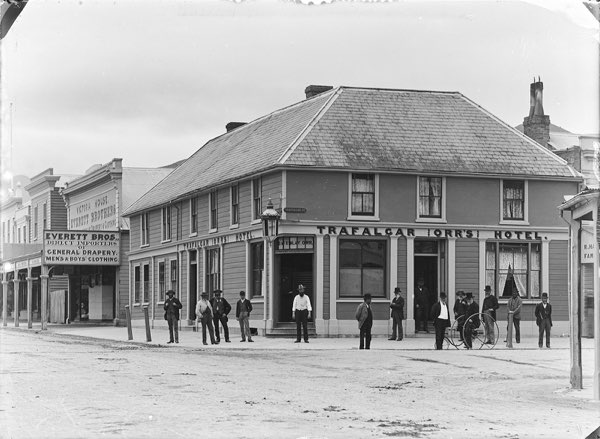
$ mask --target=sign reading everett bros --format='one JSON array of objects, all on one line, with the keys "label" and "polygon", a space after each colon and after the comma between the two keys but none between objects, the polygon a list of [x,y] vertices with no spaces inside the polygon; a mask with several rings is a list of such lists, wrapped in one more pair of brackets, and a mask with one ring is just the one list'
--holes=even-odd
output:
[{"label": "sign reading everett bros", "polygon": [[82,231],[44,231],[44,247],[43,252],[44,260],[44,264],[49,265],[120,265],[120,232],[114,232]]}]

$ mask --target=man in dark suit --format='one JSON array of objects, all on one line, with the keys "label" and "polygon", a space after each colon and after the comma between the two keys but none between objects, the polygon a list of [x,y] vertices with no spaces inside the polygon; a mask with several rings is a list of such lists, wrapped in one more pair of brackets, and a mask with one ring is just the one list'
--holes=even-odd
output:
[{"label": "man in dark suit", "polygon": [[429,333],[427,325],[427,319],[428,297],[429,293],[428,289],[424,284],[424,279],[420,277],[415,288],[414,293],[415,315],[415,333],[423,330]]},{"label": "man in dark suit", "polygon": [[465,314],[466,318],[464,326],[464,338],[465,346],[468,350],[472,348],[472,339],[473,331],[480,326],[479,311],[478,304],[474,301],[473,297],[472,292],[467,292],[466,295],[467,308]]},{"label": "man in dark suit", "polygon": [[443,342],[445,333],[445,329],[450,326],[450,315],[448,306],[446,300],[446,296],[445,292],[440,292],[439,301],[434,304],[431,310],[431,315],[433,319],[435,331],[436,343],[436,350],[441,350],[443,346]]},{"label": "man in dark suit", "polygon": [[364,296],[364,302],[359,305],[356,311],[355,317],[358,321],[358,323],[360,334],[359,349],[370,349],[371,336],[371,332],[373,321],[373,316],[370,304],[371,304],[371,294],[366,293]]},{"label": "man in dark suit", "polygon": [[552,324],[552,306],[548,302],[548,294],[544,292],[542,295],[542,302],[537,304],[535,309],[536,323],[539,329],[539,335],[538,344],[539,348],[543,348],[543,341],[544,331],[546,334],[546,347],[550,349],[550,335]]},{"label": "man in dark suit", "polygon": [[179,343],[178,335],[178,331],[179,311],[182,307],[181,301],[175,297],[175,293],[172,289],[166,292],[167,298],[164,303],[163,307],[165,311],[165,315],[164,316],[168,323],[169,333],[170,339],[167,343]]},{"label": "man in dark suit", "polygon": [[482,311],[483,315],[486,339],[485,344],[494,344],[496,336],[495,333],[495,327],[494,323],[496,319],[496,311],[499,307],[497,299],[492,293],[491,287],[487,285],[484,290],[485,294],[485,297],[482,304]]},{"label": "man in dark suit", "polygon": [[246,337],[248,340],[248,342],[253,342],[251,335],[251,332],[249,324],[249,315],[253,308],[250,300],[245,298],[245,291],[240,291],[239,295],[241,299],[237,301],[236,308],[236,318],[239,322],[241,334],[241,338],[240,342],[246,342]]},{"label": "man in dark suit", "polygon": [[211,300],[211,304],[213,311],[213,319],[215,334],[216,341],[220,343],[220,333],[219,322],[222,324],[224,332],[224,337],[226,342],[229,343],[230,341],[229,337],[228,320],[228,315],[231,310],[231,306],[226,299],[221,297],[222,290],[217,289],[213,292],[214,296]]},{"label": "man in dark suit", "polygon": [[402,325],[404,304],[404,300],[401,295],[401,290],[397,286],[394,291],[395,296],[390,305],[391,311],[391,315],[393,322],[393,329],[392,334],[389,340],[396,340],[396,335],[398,341],[403,340],[403,329]]},{"label": "man in dark suit", "polygon": [[457,327],[459,335],[459,341],[463,341],[463,328],[465,319],[465,315],[467,306],[465,300],[465,295],[464,291],[460,290],[456,292],[457,297],[453,309],[454,315],[457,322]]}]

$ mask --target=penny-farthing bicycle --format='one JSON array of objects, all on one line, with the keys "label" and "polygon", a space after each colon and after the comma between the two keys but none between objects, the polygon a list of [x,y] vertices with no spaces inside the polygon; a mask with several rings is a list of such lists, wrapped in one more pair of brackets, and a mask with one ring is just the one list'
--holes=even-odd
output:
[{"label": "penny-farthing bicycle", "polygon": [[[447,350],[452,347],[458,349],[467,347],[465,343],[465,337],[466,331],[470,331],[471,335],[471,349],[481,349],[485,348],[490,349],[494,348],[499,338],[499,329],[497,323],[491,316],[481,313],[477,313],[466,318],[462,316],[455,320],[451,326],[446,332],[444,339],[444,346]],[[488,319],[488,323],[486,324],[484,319]]]}]

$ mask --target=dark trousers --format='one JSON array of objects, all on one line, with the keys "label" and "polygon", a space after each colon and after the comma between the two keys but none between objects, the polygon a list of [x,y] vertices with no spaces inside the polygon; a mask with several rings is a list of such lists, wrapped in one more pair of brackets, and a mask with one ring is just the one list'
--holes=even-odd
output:
[{"label": "dark trousers", "polygon": [[427,318],[425,309],[421,306],[418,308],[416,308],[415,313],[415,325],[416,331],[428,331],[427,324]]},{"label": "dark trousers", "polygon": [[307,341],[308,339],[307,325],[308,323],[308,310],[296,310],[295,313],[296,324],[297,334],[297,341],[301,341],[301,330],[305,331],[304,332],[304,340]]},{"label": "dark trousers", "polygon": [[465,346],[469,349],[473,348],[472,347],[472,338],[473,332],[476,327],[471,321],[472,320],[468,320],[466,324],[464,326],[464,340]]},{"label": "dark trousers", "polygon": [[220,331],[219,322],[221,323],[223,327],[224,337],[226,341],[229,341],[229,331],[227,321],[228,321],[228,317],[224,315],[219,315],[221,316],[215,316],[213,319],[214,325],[215,337],[217,341],[220,341]]},{"label": "dark trousers", "polygon": [[202,336],[203,344],[207,344],[207,327],[209,332],[211,343],[214,344],[216,343],[214,335],[214,330],[212,320],[209,316],[209,318],[203,318],[201,319],[202,329]]},{"label": "dark trousers", "polygon": [[178,342],[178,321],[179,320],[174,317],[168,317],[167,321],[168,323],[169,333],[171,343],[172,342]]},{"label": "dark trousers", "polygon": [[[513,317],[513,324],[515,331],[515,339],[516,343],[520,343],[520,318],[518,319]],[[507,324],[507,332],[508,330],[508,322]]]},{"label": "dark trousers", "polygon": [[251,334],[249,324],[249,318],[247,313],[242,313],[239,317],[239,322],[241,334],[241,337],[242,341],[246,341],[246,336],[250,342],[251,338]]},{"label": "dark trousers", "polygon": [[539,327],[539,338],[538,343],[539,347],[543,347],[543,341],[544,331],[546,335],[546,347],[550,348],[550,337],[551,327],[550,320],[546,318],[540,322]]},{"label": "dark trousers", "polygon": [[392,315],[393,321],[393,327],[392,334],[390,338],[394,339],[401,340],[403,339],[403,331],[402,320],[400,316]]},{"label": "dark trousers", "polygon": [[370,349],[371,335],[372,324],[367,323],[363,323],[362,327],[360,329],[360,336],[359,349]]},{"label": "dark trousers", "polygon": [[434,322],[435,332],[436,346],[436,350],[441,350],[443,347],[443,343],[445,335],[445,330],[448,325],[449,321],[447,320],[437,320]]}]

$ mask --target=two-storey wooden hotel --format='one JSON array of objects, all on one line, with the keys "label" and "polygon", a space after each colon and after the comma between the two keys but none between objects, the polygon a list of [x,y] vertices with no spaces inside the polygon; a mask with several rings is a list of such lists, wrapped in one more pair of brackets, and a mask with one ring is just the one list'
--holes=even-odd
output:
[{"label": "two-storey wooden hotel", "polygon": [[[501,304],[499,319],[505,319],[503,287],[510,270],[524,302],[522,329],[525,333],[535,331],[534,306],[543,291],[548,293],[554,308],[555,333],[567,330],[568,228],[556,209],[566,195],[577,194],[582,178],[566,162],[457,92],[445,92],[309,86],[306,99],[245,124],[229,125],[230,131],[210,141],[124,212],[131,224],[129,261],[130,283],[129,301],[135,318],[142,318],[141,305],[148,304],[155,324],[163,320],[162,303],[169,288],[176,290],[183,304],[184,324],[193,325],[195,304],[201,292],[222,289],[229,302],[235,301],[240,290],[245,290],[254,304],[250,325],[267,335],[291,320],[293,292],[299,282],[305,285],[312,301],[315,330],[319,336],[356,335],[357,325],[353,315],[365,292],[373,295],[374,333],[386,334],[389,327],[389,300],[397,285],[406,299],[405,319],[408,333],[414,333],[413,290],[418,278],[423,278],[433,304],[442,290],[453,304],[457,290],[471,291],[481,305],[485,285],[491,285]],[[260,216],[270,199],[281,214],[278,237],[271,246],[263,236]]]}]

